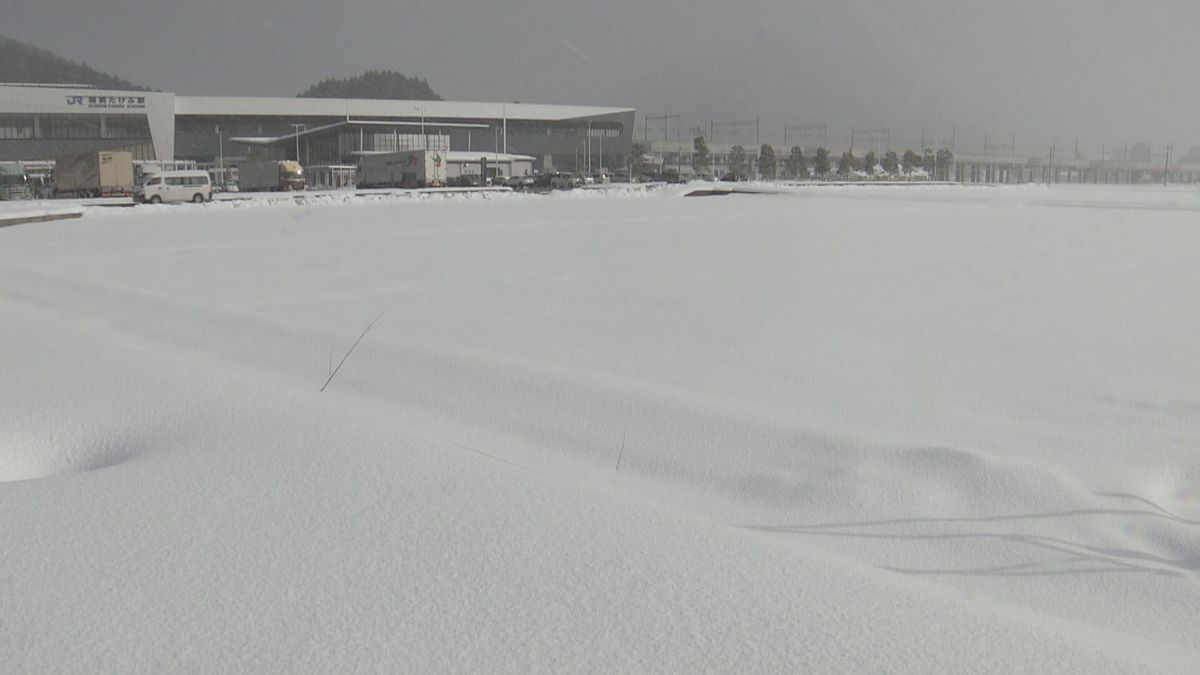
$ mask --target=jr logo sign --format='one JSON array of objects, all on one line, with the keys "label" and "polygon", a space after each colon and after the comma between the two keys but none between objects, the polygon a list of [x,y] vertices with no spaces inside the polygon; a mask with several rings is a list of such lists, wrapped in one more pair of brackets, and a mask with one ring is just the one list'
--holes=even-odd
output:
[{"label": "jr logo sign", "polygon": [[85,106],[92,108],[145,109],[145,96],[93,96],[69,95],[65,97],[67,104],[73,106]]}]

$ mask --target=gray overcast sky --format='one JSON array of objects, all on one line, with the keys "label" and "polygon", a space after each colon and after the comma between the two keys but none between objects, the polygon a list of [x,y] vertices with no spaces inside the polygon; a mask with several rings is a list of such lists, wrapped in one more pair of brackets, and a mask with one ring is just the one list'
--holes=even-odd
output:
[{"label": "gray overcast sky", "polygon": [[423,77],[445,98],[633,105],[646,114],[680,113],[688,126],[710,119],[762,118],[764,140],[782,140],[783,123],[829,122],[834,144],[853,127],[891,126],[895,145],[918,144],[922,130],[940,138],[956,130],[960,152],[979,148],[985,132],[1005,143],[1016,133],[1018,149],[1033,152],[1055,139],[1068,146],[1077,135],[1090,154],[1125,140],[1200,146],[1200,1],[1020,0],[797,1],[717,2],[710,0],[604,0],[576,5],[557,1],[342,0],[322,3],[268,0],[9,0],[1,32],[139,83],[183,94],[292,95],[323,77],[352,75],[369,68],[391,68]]}]

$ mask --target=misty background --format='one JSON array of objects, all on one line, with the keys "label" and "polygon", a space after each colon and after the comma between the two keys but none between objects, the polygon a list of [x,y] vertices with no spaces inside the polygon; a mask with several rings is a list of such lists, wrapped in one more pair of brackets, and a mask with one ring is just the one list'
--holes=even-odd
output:
[{"label": "misty background", "polygon": [[[644,115],[680,114],[682,138],[711,121],[760,119],[761,141],[782,142],[784,124],[829,123],[830,145],[846,144],[852,128],[890,127],[893,148],[919,147],[921,137],[947,141],[953,133],[959,153],[982,151],[985,133],[999,146],[1015,142],[1018,153],[1043,153],[1053,139],[1064,149],[1078,137],[1081,154],[1093,157],[1126,141],[1176,145],[1176,153],[1200,143],[1200,4],[1192,0],[1156,0],[1152,3],[1071,0],[992,3],[919,0],[888,4],[863,0],[825,2],[666,0],[649,5],[635,0],[604,0],[577,6],[546,0],[504,2],[347,0],[335,3],[299,3],[283,0],[190,0],[182,4],[147,0],[10,0],[1,32],[142,85],[189,95],[294,95],[323,78],[353,75],[377,67],[425,78],[445,99],[512,101],[635,106],[640,139]],[[650,133],[663,138],[662,121]]]}]

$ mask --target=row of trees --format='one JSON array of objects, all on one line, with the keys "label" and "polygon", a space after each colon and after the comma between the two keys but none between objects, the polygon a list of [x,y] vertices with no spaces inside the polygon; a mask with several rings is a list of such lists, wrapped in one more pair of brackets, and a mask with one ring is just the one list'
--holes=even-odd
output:
[{"label": "row of trees", "polygon": [[92,85],[103,89],[148,91],[145,87],[136,86],[125,80],[93,69],[86,62],[80,63],[71,61],[40,47],[0,35],[0,81],[20,83],[61,83]]},{"label": "row of trees", "polygon": [[411,77],[392,70],[369,70],[360,75],[344,78],[334,78],[324,79],[296,96],[308,98],[350,98],[412,100],[443,100],[441,96],[434,91],[425,79],[417,77]]},{"label": "row of trees", "polygon": [[[887,175],[911,174],[919,168],[924,169],[927,173],[945,178],[953,158],[948,150],[942,149],[937,151],[927,150],[923,156],[909,150],[900,155],[892,151],[886,152],[881,159],[874,151],[870,151],[860,160],[850,152],[844,153],[837,162],[835,174],[845,179],[858,170],[873,174],[880,170]],[[731,148],[726,160],[727,176],[735,179],[745,179],[752,161],[743,146],[736,145]],[[810,177],[809,160],[800,146],[793,146],[782,164],[788,177]],[[763,143],[758,154],[758,174],[765,179],[774,179],[778,177],[780,164],[773,146]],[[712,158],[704,137],[695,137],[693,144],[692,167],[695,174],[711,173]],[[828,178],[835,168],[827,148],[818,148],[813,159],[811,175],[821,178]]]}]

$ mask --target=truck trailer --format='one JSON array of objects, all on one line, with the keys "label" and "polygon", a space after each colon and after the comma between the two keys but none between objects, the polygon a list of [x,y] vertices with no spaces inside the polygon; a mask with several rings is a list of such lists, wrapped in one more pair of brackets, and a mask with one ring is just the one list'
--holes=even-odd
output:
[{"label": "truck trailer", "polygon": [[8,201],[23,200],[32,198],[32,194],[29,179],[22,164],[16,163],[0,163],[0,201]]},{"label": "truck trailer", "polygon": [[125,151],[92,151],[60,158],[56,160],[54,170],[55,196],[95,197],[128,196],[132,194],[134,179],[132,153]]},{"label": "truck trailer", "polygon": [[242,162],[238,168],[238,189],[242,192],[300,190],[306,189],[306,180],[302,167],[299,162],[292,160],[256,160]]},{"label": "truck trailer", "polygon": [[359,162],[359,186],[367,188],[401,188],[440,187],[446,185],[446,169],[445,152],[438,150],[412,150],[388,153],[361,155]]}]

